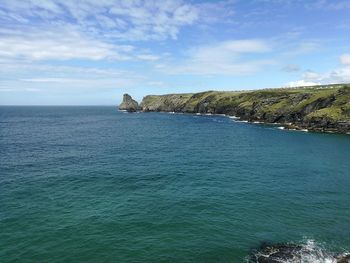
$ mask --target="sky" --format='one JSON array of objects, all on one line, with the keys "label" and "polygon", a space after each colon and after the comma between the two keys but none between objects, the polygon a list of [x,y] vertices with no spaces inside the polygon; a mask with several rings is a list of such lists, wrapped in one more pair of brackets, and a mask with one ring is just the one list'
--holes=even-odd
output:
[{"label": "sky", "polygon": [[350,0],[221,0],[217,1],[145,0],[0,0],[0,105],[116,105],[120,103],[124,92],[140,101],[144,95],[195,92],[210,90],[242,90],[333,83],[350,83]]}]

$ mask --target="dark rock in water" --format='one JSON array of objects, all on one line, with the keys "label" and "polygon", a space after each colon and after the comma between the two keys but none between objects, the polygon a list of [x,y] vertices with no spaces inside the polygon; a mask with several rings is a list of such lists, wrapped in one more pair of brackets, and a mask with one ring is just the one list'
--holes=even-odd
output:
[{"label": "dark rock in water", "polygon": [[348,255],[344,255],[337,258],[337,263],[350,263],[350,254],[346,254]]},{"label": "dark rock in water", "polygon": [[287,244],[276,244],[274,245],[269,245],[262,248],[251,256],[250,263],[267,263],[288,262],[292,260],[299,259],[300,259],[300,255],[303,248],[303,247],[299,245]]},{"label": "dark rock in water", "polygon": [[263,245],[259,250],[254,250],[249,259],[248,260],[249,263],[268,263],[295,262],[302,263],[321,262],[344,263],[350,263],[350,254],[338,254],[329,252],[315,245],[314,242],[307,242],[309,243],[299,245],[295,244],[283,244]]},{"label": "dark rock in water", "polygon": [[129,94],[124,94],[123,96],[123,100],[121,104],[119,105],[119,109],[121,110],[125,110],[129,112],[135,112],[139,110],[140,110],[140,108],[137,102],[134,100],[132,98]]}]

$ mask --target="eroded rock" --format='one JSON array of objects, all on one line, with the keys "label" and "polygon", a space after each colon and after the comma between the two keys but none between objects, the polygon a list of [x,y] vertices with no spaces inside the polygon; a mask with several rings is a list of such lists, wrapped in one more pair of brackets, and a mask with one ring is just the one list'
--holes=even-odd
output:
[{"label": "eroded rock", "polygon": [[119,105],[119,109],[121,110],[125,110],[129,112],[135,112],[139,110],[140,110],[140,108],[137,102],[138,101],[133,100],[131,96],[128,94],[124,94],[123,96],[123,100],[121,104]]}]

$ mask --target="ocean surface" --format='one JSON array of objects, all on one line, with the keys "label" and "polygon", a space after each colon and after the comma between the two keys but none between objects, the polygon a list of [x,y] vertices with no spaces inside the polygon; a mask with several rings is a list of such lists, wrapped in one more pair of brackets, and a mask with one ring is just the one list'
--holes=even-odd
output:
[{"label": "ocean surface", "polygon": [[[230,262],[244,262],[253,250],[265,243],[282,243],[289,242],[313,245],[322,251],[342,253],[350,250],[350,135],[327,134],[280,130],[275,126],[239,122],[224,116],[202,116],[186,114],[151,113],[123,113],[112,107],[9,107],[0,107],[0,262]],[[333,262],[320,258],[318,262]]]}]

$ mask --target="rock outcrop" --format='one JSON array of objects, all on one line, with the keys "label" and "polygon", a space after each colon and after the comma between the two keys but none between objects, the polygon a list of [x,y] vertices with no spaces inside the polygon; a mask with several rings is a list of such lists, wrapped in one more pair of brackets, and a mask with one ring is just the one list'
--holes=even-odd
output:
[{"label": "rock outcrop", "polygon": [[119,105],[119,109],[121,110],[125,110],[129,112],[135,112],[139,110],[140,110],[140,108],[137,102],[138,101],[133,100],[131,96],[128,94],[124,94],[123,96],[123,100],[121,104]]},{"label": "rock outcrop", "polygon": [[346,254],[339,254],[330,252],[316,246],[312,244],[303,244],[299,245],[295,244],[278,244],[262,246],[259,250],[253,251],[251,255],[248,260],[249,263],[267,263],[290,262],[323,262],[346,263],[350,263],[350,255],[345,253]]}]

